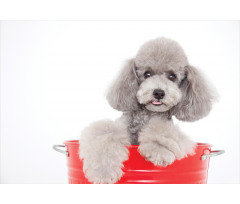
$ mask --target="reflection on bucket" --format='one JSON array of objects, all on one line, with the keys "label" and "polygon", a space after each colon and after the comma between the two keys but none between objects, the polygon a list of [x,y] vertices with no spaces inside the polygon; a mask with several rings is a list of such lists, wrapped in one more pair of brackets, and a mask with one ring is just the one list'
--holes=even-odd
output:
[{"label": "reflection on bucket", "polygon": [[[150,162],[145,160],[145,158],[140,155],[137,149],[138,147],[137,145],[133,145],[129,146],[129,159],[124,162],[124,169],[123,167],[124,174],[121,179],[116,183],[121,184],[206,184],[208,176],[208,170],[210,157],[218,155],[224,153],[224,150],[211,151],[211,145],[203,143],[198,143],[196,149],[196,153],[181,160],[177,160],[172,164],[166,167],[155,166]],[[53,147],[55,150],[65,154],[67,156],[68,174],[68,179],[70,184],[87,184],[91,183],[85,178],[83,171],[83,162],[79,158],[79,144],[78,140],[71,140],[69,141],[65,141],[63,145],[54,145]],[[67,151],[58,148],[65,147]]]}]

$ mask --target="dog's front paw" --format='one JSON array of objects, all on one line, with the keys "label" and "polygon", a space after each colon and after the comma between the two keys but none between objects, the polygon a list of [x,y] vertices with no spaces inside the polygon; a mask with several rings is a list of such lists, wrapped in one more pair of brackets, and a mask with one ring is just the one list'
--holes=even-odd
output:
[{"label": "dog's front paw", "polygon": [[175,155],[178,160],[188,157],[190,155],[194,155],[195,153],[196,146],[197,144],[186,137],[184,138],[182,138],[181,142],[179,144],[179,151],[177,151],[176,150]]},{"label": "dog's front paw", "polygon": [[128,150],[127,145],[130,145],[128,134],[124,124],[119,121],[114,122],[109,120],[95,122],[91,125],[83,130],[80,140],[80,144],[79,155],[82,160],[83,158],[83,168],[86,178],[92,183],[116,183],[120,179],[123,174],[122,168],[123,166],[123,162],[128,159]]},{"label": "dog's front paw", "polygon": [[146,160],[151,161],[154,165],[158,166],[162,166],[166,167],[168,165],[172,164],[175,160],[176,158],[174,154],[163,146],[153,143],[148,143],[146,144],[141,144],[139,147],[139,151],[141,155],[145,157]]},{"label": "dog's front paw", "polygon": [[106,147],[105,149],[101,149],[101,151],[92,151],[88,153],[85,157],[83,161],[83,168],[85,175],[86,178],[91,182],[97,184],[110,184],[115,183],[122,177],[123,173],[122,169],[124,160],[127,160],[128,156],[128,151],[127,147],[122,146],[118,146],[114,145],[116,146],[109,149]]},{"label": "dog's front paw", "polygon": [[116,167],[118,166],[113,167],[107,166],[101,165],[103,166],[96,166],[94,169],[93,166],[89,167],[89,169],[85,163],[84,167],[85,171],[85,176],[91,183],[100,184],[111,184],[115,183],[122,177],[123,173],[122,169],[121,171],[121,166]]}]

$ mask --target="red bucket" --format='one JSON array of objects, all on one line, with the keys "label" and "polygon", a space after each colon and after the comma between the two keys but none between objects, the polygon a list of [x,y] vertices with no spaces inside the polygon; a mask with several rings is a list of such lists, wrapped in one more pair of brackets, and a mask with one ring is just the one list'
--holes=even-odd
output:
[{"label": "red bucket", "polygon": [[[209,157],[215,156],[224,153],[224,150],[211,151],[211,145],[203,143],[198,143],[196,149],[196,153],[181,160],[177,160],[172,164],[166,167],[154,166],[151,162],[147,161],[142,157],[138,151],[138,145],[133,145],[129,146],[129,159],[124,162],[124,169],[123,167],[124,174],[121,179],[116,183],[121,184],[207,184],[209,161]],[[65,141],[63,145],[54,145],[53,147],[55,150],[65,154],[67,156],[68,172],[69,184],[87,184],[91,183],[85,178],[83,171],[83,162],[79,158],[79,144],[78,140],[71,140],[69,141]],[[57,148],[65,146],[66,150],[61,150]]]}]

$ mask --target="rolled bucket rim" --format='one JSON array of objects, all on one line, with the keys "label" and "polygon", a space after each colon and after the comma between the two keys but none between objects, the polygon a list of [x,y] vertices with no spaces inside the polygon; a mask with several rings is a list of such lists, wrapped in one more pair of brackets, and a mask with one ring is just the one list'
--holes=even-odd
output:
[{"label": "rolled bucket rim", "polygon": [[[79,145],[79,140],[67,140],[63,142],[64,144],[69,145],[67,144],[72,145]],[[205,147],[203,146],[208,147],[212,147],[213,145],[208,143],[204,143],[199,142],[195,143],[198,145],[196,146]],[[136,149],[140,146],[138,145],[128,145],[128,148],[132,149]]]}]

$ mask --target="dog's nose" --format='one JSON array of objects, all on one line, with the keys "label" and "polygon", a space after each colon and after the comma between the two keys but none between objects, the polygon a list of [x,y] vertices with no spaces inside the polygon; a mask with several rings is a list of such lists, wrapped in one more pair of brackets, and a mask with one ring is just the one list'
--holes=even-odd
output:
[{"label": "dog's nose", "polygon": [[165,95],[165,92],[163,90],[159,89],[155,89],[153,92],[153,95],[155,99],[163,99]]}]

